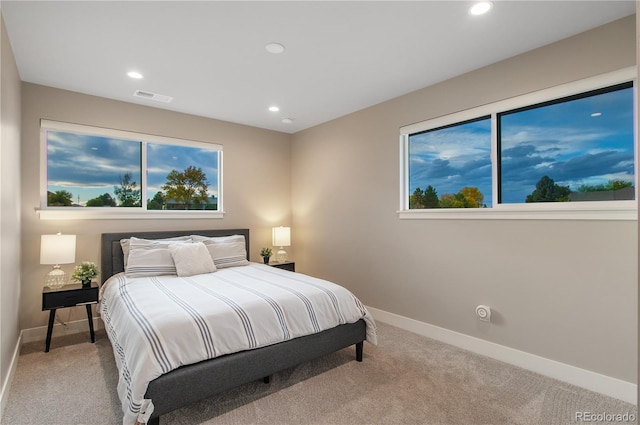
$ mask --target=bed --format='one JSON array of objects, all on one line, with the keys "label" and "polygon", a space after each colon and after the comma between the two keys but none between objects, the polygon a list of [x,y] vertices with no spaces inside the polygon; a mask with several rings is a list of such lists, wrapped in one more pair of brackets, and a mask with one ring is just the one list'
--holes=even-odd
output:
[{"label": "bed", "polygon": [[[118,392],[123,405],[123,424],[145,423],[158,425],[163,414],[254,380],[263,380],[266,384],[270,375],[313,359],[354,345],[356,361],[363,361],[363,344],[365,340],[376,344],[375,323],[362,304],[347,290],[337,285],[308,276],[255,263],[248,263],[249,243],[249,229],[230,229],[226,230],[200,230],[112,233],[102,234],[101,245],[102,252],[101,265],[102,280],[100,312],[113,347],[120,374]],[[175,361],[160,373],[144,371],[144,376],[159,376],[136,383],[136,368],[147,369],[135,365],[125,354],[130,336],[120,329],[117,302],[124,306],[153,309],[164,308],[159,301],[147,302],[143,297],[132,301],[131,297],[140,292],[158,288],[168,293],[175,288],[181,292],[185,285],[177,282],[186,282],[208,295],[216,295],[214,301],[222,300],[226,306],[237,305],[222,294],[208,294],[210,277],[217,279],[216,290],[225,284],[235,289],[238,284],[245,293],[263,291],[262,285],[275,287],[275,292],[293,293],[301,299],[297,288],[309,286],[320,288],[329,295],[328,307],[304,306],[307,311],[317,308],[331,310],[331,302],[341,318],[337,325],[330,324],[328,319],[313,320],[313,330],[302,330],[290,325],[292,332],[281,341],[271,341],[273,330],[265,330],[267,336],[258,336],[261,341],[245,349],[235,349],[235,341],[218,344],[218,354],[206,348],[207,358],[194,360],[197,351],[191,343],[184,343]],[[197,234],[198,241],[216,241],[239,237],[243,238],[242,258],[234,257],[233,261],[240,261],[236,267],[223,264],[215,272],[186,277],[172,276],[137,277],[132,255],[125,254],[121,240],[155,240],[190,237]],[[229,308],[243,326],[259,327],[263,320],[247,317],[244,306]],[[232,328],[231,320],[215,321],[224,325],[212,330],[213,334],[249,335],[246,329]],[[351,312],[352,307],[334,299],[333,291],[337,287],[336,292],[347,292],[353,299],[355,312]],[[194,309],[201,308],[199,297],[190,305],[183,306],[183,310],[195,317]],[[145,388],[144,397],[132,396],[141,384]],[[133,318],[141,324],[139,333],[145,333],[146,321]],[[275,311],[272,296],[261,295]],[[287,307],[284,311],[288,317],[297,308]],[[171,312],[163,319],[173,325]],[[188,332],[178,331],[176,341]],[[124,274],[126,259],[130,259],[127,269],[128,276]],[[131,252],[139,252],[132,241]],[[148,337],[149,350],[157,350],[151,345]],[[148,351],[147,358],[157,355]],[[290,323],[299,323],[300,319],[295,319]],[[279,314],[280,323],[284,314]]]}]

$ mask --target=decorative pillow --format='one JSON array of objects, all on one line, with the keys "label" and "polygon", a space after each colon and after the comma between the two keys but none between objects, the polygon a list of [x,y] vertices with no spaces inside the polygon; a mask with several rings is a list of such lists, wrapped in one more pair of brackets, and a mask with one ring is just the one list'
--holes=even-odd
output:
[{"label": "decorative pillow", "polygon": [[[132,237],[131,239],[134,239],[138,241],[160,242],[167,241],[167,243],[172,243],[176,241],[181,241],[190,242],[192,238],[188,235],[184,236],[180,236],[168,238],[158,239],[151,240]],[[123,252],[123,256],[124,266],[126,270],[128,262],[130,239],[121,239],[120,242]]]},{"label": "decorative pillow", "polygon": [[191,235],[193,242],[202,242],[206,247],[217,269],[227,268],[228,267],[248,265],[247,255],[244,235],[236,235],[220,237],[206,237],[198,235]]},{"label": "decorative pillow", "polygon": [[166,275],[176,275],[176,268],[169,249],[169,244],[191,244],[191,241],[179,242],[157,241],[131,238],[129,245],[129,254],[128,263],[125,269],[125,275],[128,277],[136,277]]},{"label": "decorative pillow", "polygon": [[178,276],[190,276],[215,272],[216,267],[204,243],[200,242],[186,244],[184,243],[176,243],[169,245],[169,250],[173,259]]}]

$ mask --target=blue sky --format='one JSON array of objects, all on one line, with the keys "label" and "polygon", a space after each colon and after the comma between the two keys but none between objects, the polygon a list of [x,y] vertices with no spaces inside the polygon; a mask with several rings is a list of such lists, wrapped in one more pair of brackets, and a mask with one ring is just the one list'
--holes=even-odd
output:
[{"label": "blue sky", "polygon": [[[47,134],[48,168],[48,190],[54,192],[60,190],[67,190],[73,194],[73,201],[84,205],[88,200],[108,192],[115,198],[114,187],[119,185],[120,179],[125,173],[131,173],[132,179],[140,188],[141,178],[140,158],[142,146],[141,142],[49,130]],[[164,182],[167,174],[173,169],[181,171],[192,165],[202,168],[206,175],[209,183],[209,195],[217,195],[217,155],[215,151],[191,147],[149,143],[147,152],[148,160],[148,189],[147,198],[152,198]]]},{"label": "blue sky", "polygon": [[435,188],[439,196],[458,193],[463,187],[469,186],[478,188],[484,196],[484,203],[491,207],[492,197],[491,189],[492,183],[491,154],[491,120],[487,118],[482,120],[410,136],[409,143],[410,156],[409,167],[409,175],[410,195],[418,187],[424,191],[429,184]]},{"label": "blue sky", "polygon": [[502,199],[503,203],[520,203],[535,189],[535,185],[545,174],[553,179],[556,184],[576,190],[582,184],[603,184],[611,180],[634,181],[633,98],[633,90],[630,88],[595,96],[506,115],[502,117]]},{"label": "blue sky", "polygon": [[[558,184],[575,190],[582,184],[601,184],[613,179],[634,182],[633,98],[633,90],[629,88],[586,98],[519,112],[502,116],[501,153],[502,163],[501,174],[503,203],[523,203],[541,177],[547,175]],[[491,144],[490,119],[410,136],[410,157],[409,174],[410,194],[418,187],[424,190],[428,185],[434,186],[439,195],[458,192],[464,186],[478,187],[485,197],[485,203],[490,207],[492,202],[491,185]]]},{"label": "blue sky", "polygon": [[217,172],[218,156],[217,151],[203,149],[192,147],[187,147],[163,144],[149,143],[147,150],[147,170],[148,198],[152,198],[158,191],[161,191],[161,187],[166,181],[166,177],[173,169],[184,171],[187,167],[192,166],[200,167],[206,175],[209,186],[208,194],[217,196]]}]

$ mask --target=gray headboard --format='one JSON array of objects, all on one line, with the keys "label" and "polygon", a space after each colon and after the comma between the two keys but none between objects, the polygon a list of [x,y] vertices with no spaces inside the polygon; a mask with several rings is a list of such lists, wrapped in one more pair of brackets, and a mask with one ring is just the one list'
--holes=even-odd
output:
[{"label": "gray headboard", "polygon": [[105,233],[101,235],[101,282],[105,281],[114,274],[124,271],[123,251],[119,240],[133,237],[148,239],[157,239],[188,235],[199,235],[213,237],[236,235],[244,235],[245,239],[247,258],[248,260],[250,255],[249,242],[249,229],[217,229],[213,230],[190,230],[168,231],[138,232],[112,233]]}]

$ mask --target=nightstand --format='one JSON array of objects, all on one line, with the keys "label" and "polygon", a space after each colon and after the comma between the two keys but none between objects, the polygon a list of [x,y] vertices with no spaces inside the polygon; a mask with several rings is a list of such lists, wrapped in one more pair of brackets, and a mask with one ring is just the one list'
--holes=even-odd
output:
[{"label": "nightstand", "polygon": [[282,262],[271,262],[267,265],[274,267],[290,271],[295,272],[295,262],[291,261],[286,261]]},{"label": "nightstand", "polygon": [[64,285],[63,287],[54,289],[47,287],[43,287],[42,300],[42,311],[50,310],[47,332],[45,352],[49,352],[50,345],[55,315],[57,309],[85,305],[87,314],[90,332],[91,342],[95,342],[91,304],[96,304],[98,301],[99,288],[97,283],[92,282],[90,287],[83,288],[81,283]]}]

